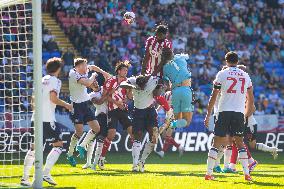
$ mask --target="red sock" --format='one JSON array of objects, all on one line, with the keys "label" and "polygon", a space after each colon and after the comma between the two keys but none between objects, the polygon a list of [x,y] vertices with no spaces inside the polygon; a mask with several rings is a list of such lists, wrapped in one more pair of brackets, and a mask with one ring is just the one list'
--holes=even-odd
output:
[{"label": "red sock", "polygon": [[170,144],[175,146],[177,148],[181,145],[177,143],[176,142],[172,136],[169,137],[169,142]]},{"label": "red sock", "polygon": [[170,143],[170,137],[166,137],[165,140],[162,150],[162,151],[166,152],[169,148],[171,144]]},{"label": "red sock", "polygon": [[105,157],[111,143],[111,141],[110,141],[106,138],[105,138],[102,151],[101,156],[104,157]]},{"label": "red sock", "polygon": [[238,150],[235,144],[233,144],[232,147],[232,153],[230,161],[230,163],[236,164],[238,156]]},{"label": "red sock", "polygon": [[248,159],[250,159],[252,157],[250,152],[246,144],[244,144],[245,147],[247,151]]}]

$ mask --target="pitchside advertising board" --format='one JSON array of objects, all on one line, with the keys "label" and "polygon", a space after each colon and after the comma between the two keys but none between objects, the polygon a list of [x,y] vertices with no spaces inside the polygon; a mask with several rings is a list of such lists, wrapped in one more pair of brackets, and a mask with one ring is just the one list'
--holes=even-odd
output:
[{"label": "pitchside advertising board", "polygon": [[[32,138],[30,130],[28,127],[24,128],[19,128],[19,126],[26,126],[30,124],[30,115],[27,114],[23,115],[14,115],[12,128],[3,130],[6,122],[7,126],[7,120],[5,120],[5,116],[0,116],[0,152],[6,151],[7,152],[20,152],[18,151],[25,152],[29,149],[30,142]],[[282,152],[284,148],[284,133],[282,129],[281,123],[281,119],[274,115],[269,115],[268,117],[264,116],[257,116],[258,123],[262,123],[259,127],[260,133],[258,133],[257,140],[258,142],[266,144],[270,146],[274,146],[278,147]],[[185,147],[185,151],[193,152],[208,151],[212,143],[213,135],[211,131],[205,132],[200,132],[190,131],[184,130],[179,130],[179,132],[174,133],[174,137],[176,141]],[[131,151],[131,144],[129,139],[129,135],[124,131],[116,132],[116,136],[109,150],[115,152],[127,152]],[[68,148],[69,142],[72,135],[74,131],[73,125],[67,115],[57,115],[57,119],[61,125],[63,142],[64,142],[64,152]],[[158,150],[163,146],[163,141],[161,137],[159,137],[158,143],[155,148]],[[44,142],[44,150],[50,150],[51,146],[49,141]],[[143,144],[149,140],[148,134],[145,134],[143,138]],[[277,120],[280,124],[281,128],[277,122],[273,127],[273,121],[270,120]],[[178,150],[173,146],[170,150],[174,151]],[[264,133],[263,130],[265,129],[269,129],[269,132]],[[200,122],[200,126],[204,125]],[[85,127],[87,132],[87,127]],[[269,127],[266,125],[269,124]]]}]

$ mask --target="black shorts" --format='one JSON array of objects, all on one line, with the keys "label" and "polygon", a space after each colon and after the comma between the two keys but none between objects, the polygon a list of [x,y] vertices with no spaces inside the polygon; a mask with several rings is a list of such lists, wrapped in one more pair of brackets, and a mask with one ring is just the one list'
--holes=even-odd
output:
[{"label": "black shorts", "polygon": [[250,142],[256,140],[257,130],[257,124],[253,125],[252,124],[253,130],[251,130],[251,129],[246,123],[245,128],[244,135],[245,139],[249,141]]},{"label": "black shorts", "polygon": [[101,113],[97,116],[96,117],[96,118],[100,126],[100,131],[98,135],[105,137],[107,136],[108,130],[108,125],[107,114],[103,113]]},{"label": "black shorts", "polygon": [[[54,122],[43,122],[43,144],[48,138],[51,142],[55,143],[54,142],[62,141],[62,134],[58,123]],[[32,128],[31,132],[34,137],[34,123],[32,120],[31,124],[31,128]],[[31,142],[34,142],[34,138],[33,141]]]},{"label": "black shorts", "polygon": [[118,108],[113,110],[112,110],[108,112],[108,116],[110,120],[108,124],[108,128],[111,129],[117,129],[118,123],[122,124],[124,130],[125,130],[129,127],[132,126],[131,120],[129,116],[127,111],[126,110],[122,110]]},{"label": "black shorts", "polygon": [[85,124],[90,121],[96,120],[95,113],[95,108],[92,102],[90,101],[85,101],[87,102],[77,103],[73,103],[73,112],[72,112],[70,117],[73,123],[76,124]]},{"label": "black shorts", "polygon": [[214,127],[214,133],[216,136],[225,137],[226,135],[235,136],[243,136],[244,134],[245,125],[244,120],[244,114],[239,112],[228,111],[224,111],[219,113],[217,118],[218,119],[214,120],[215,129]]},{"label": "black shorts", "polygon": [[155,108],[154,107],[150,107],[145,109],[140,109],[134,108],[133,119],[133,131],[136,132],[140,131],[147,130],[147,127],[158,127],[158,116]]}]

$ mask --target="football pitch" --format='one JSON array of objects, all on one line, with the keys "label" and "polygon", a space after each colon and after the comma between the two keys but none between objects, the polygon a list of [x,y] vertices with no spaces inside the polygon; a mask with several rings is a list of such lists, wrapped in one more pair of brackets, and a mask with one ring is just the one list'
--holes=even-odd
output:
[{"label": "football pitch", "polygon": [[[77,167],[73,168],[66,164],[65,158],[65,154],[62,155],[57,165],[53,168],[52,173],[53,177],[59,185],[52,187],[44,182],[44,188],[65,188],[100,189],[109,188],[114,189],[118,188],[120,189],[153,188],[157,189],[172,188],[213,188],[284,188],[284,154],[280,152],[278,159],[274,161],[270,154],[264,153],[253,152],[253,156],[260,163],[252,174],[253,182],[248,182],[244,180],[240,164],[236,168],[240,171],[236,174],[215,173],[215,181],[205,181],[204,176],[206,169],[206,165],[207,153],[187,152],[180,159],[177,153],[168,153],[163,160],[153,154],[151,154],[145,166],[146,171],[143,173],[135,173],[131,172],[132,164],[132,160],[131,153],[109,153],[107,156],[106,170],[102,171],[100,170],[94,171],[90,169],[86,170],[80,169],[84,161],[79,161]],[[0,165],[1,169],[1,183],[0,188],[7,188],[15,186],[11,188],[20,188],[17,184],[20,180],[23,167],[18,165],[9,165],[9,171],[3,172],[3,165]],[[12,178],[2,178],[3,174],[7,176],[13,174]],[[7,186],[7,182],[15,184]]]}]

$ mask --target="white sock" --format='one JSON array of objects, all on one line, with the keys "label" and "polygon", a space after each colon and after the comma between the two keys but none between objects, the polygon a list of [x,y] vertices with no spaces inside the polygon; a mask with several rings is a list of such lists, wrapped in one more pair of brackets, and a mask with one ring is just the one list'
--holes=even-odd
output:
[{"label": "white sock", "polygon": [[94,153],[95,142],[94,141],[90,141],[90,142],[87,147],[87,164],[89,164],[90,165],[92,161],[93,151]]},{"label": "white sock", "polygon": [[268,152],[273,152],[273,147],[270,147],[262,143],[256,143],[256,149],[261,151]]},{"label": "white sock", "polygon": [[231,146],[227,146],[224,152],[224,168],[229,168],[230,159],[232,154],[232,147]]},{"label": "white sock", "polygon": [[215,167],[220,166],[220,161],[222,158],[224,154],[224,151],[220,150],[219,151],[217,155],[217,158],[215,163]]},{"label": "white sock", "polygon": [[230,168],[235,170],[236,168],[236,164],[232,163],[230,163],[229,165],[229,169]]},{"label": "white sock", "polygon": [[253,159],[252,157],[248,159],[248,163],[250,164],[254,162],[255,161],[254,158]]},{"label": "white sock", "polygon": [[93,140],[94,140],[94,139],[96,135],[96,134],[92,129],[90,130],[89,130],[84,139],[80,145],[80,146],[85,148],[87,144],[91,143],[89,142]]},{"label": "white sock", "polygon": [[141,148],[141,142],[136,140],[135,139],[132,147],[133,166],[136,166],[138,164]]},{"label": "white sock", "polygon": [[69,149],[67,155],[69,156],[73,156],[74,151],[76,146],[79,139],[79,137],[77,135],[73,134],[70,141]]},{"label": "white sock", "polygon": [[218,149],[213,147],[209,150],[208,154],[207,165],[207,175],[212,175],[214,166],[218,155]]},{"label": "white sock", "polygon": [[247,152],[245,148],[241,148],[240,150],[239,148],[238,154],[239,160],[243,168],[243,170],[244,174],[248,175],[249,174],[248,163],[248,159]]},{"label": "white sock", "polygon": [[33,164],[35,160],[35,151],[29,150],[26,155],[24,161],[24,170],[23,179],[27,180],[28,178],[29,180],[30,171],[33,166]]},{"label": "white sock", "polygon": [[141,159],[142,162],[146,162],[145,161],[150,154],[153,150],[155,146],[155,144],[149,141],[145,144],[145,147],[142,154]]},{"label": "white sock", "polygon": [[102,141],[99,142],[98,140],[96,149],[95,154],[94,163],[97,164],[99,159],[101,156],[102,151],[104,142]]},{"label": "white sock", "polygon": [[54,165],[57,161],[59,157],[62,152],[62,148],[60,147],[53,147],[49,154],[48,154],[45,165],[43,172],[43,175],[49,175],[50,173],[50,171]]}]

